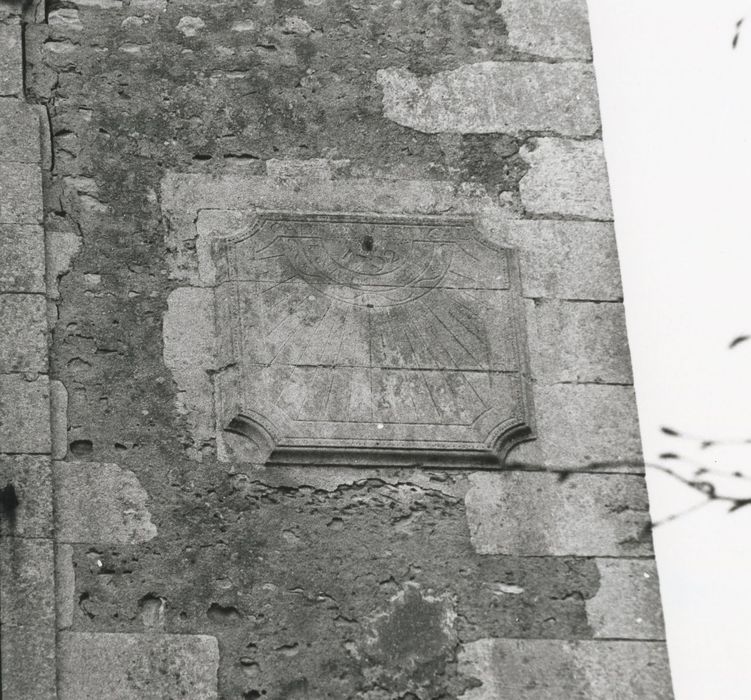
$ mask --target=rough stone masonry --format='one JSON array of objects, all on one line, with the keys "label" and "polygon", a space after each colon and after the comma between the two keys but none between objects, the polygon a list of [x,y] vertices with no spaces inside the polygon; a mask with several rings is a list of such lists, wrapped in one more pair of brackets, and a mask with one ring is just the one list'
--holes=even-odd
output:
[{"label": "rough stone masonry", "polygon": [[672,697],[651,536],[585,0],[35,0],[0,4],[0,251],[0,659],[5,700],[211,700],[664,700]]}]

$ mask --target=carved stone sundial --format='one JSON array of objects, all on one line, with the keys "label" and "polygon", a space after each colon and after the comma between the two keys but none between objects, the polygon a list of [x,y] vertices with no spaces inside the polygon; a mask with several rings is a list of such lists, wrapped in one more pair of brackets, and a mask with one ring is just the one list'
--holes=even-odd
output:
[{"label": "carved stone sundial", "polygon": [[215,241],[212,251],[216,271],[216,309],[221,362],[234,370],[217,377],[216,400],[221,428],[250,440],[254,460],[275,463],[488,466],[497,465],[512,446],[530,435],[531,419],[525,376],[526,343],[520,314],[517,263],[514,253],[480,240],[470,220],[442,217],[379,217],[363,215],[260,212],[242,233]]}]

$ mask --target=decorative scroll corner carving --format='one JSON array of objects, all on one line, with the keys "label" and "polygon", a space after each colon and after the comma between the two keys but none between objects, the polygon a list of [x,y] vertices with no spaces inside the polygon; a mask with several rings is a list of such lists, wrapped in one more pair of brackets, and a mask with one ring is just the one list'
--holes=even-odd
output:
[{"label": "decorative scroll corner carving", "polygon": [[227,461],[260,464],[265,463],[270,457],[275,446],[275,441],[270,432],[257,421],[246,415],[236,415],[223,430],[223,438],[224,454]]}]

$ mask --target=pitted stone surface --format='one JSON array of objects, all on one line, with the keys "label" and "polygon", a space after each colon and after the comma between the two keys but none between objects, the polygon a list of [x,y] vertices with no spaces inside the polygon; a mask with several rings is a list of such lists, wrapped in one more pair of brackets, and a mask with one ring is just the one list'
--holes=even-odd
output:
[{"label": "pitted stone surface", "polygon": [[614,229],[611,223],[577,221],[509,220],[490,224],[492,240],[500,245],[507,245],[520,249],[523,293],[527,297],[535,298],[546,297],[589,300],[618,301],[623,297]]},{"label": "pitted stone surface", "polygon": [[578,217],[586,219],[609,220],[613,218],[603,146],[601,140],[577,141],[544,137],[534,139],[529,147],[522,149],[522,156],[531,166],[520,182],[520,193],[522,205],[529,214]]},{"label": "pitted stone surface", "polygon": [[38,294],[15,294],[0,294],[0,373],[21,372],[48,372],[47,348],[47,312],[45,296]]},{"label": "pitted stone surface", "polygon": [[607,638],[663,640],[665,635],[656,565],[654,561],[649,559],[597,559],[597,566],[600,573],[600,586],[596,595],[586,601],[587,615],[596,638]]},{"label": "pitted stone surface", "polygon": [[586,0],[504,0],[501,11],[509,33],[509,44],[519,51],[549,58],[591,60],[592,53]]},{"label": "pitted stone surface", "polygon": [[219,651],[216,638],[206,635],[118,634],[63,632],[60,639],[60,700],[97,700],[104,698],[115,700],[163,700],[167,698],[190,698],[194,700],[216,700]]},{"label": "pitted stone surface", "polygon": [[0,453],[26,453],[49,454],[51,449],[49,410],[49,381],[45,375],[19,374],[10,375],[0,375]]},{"label": "pitted stone surface", "polygon": [[531,368],[533,377],[538,381],[548,383],[598,383],[627,384],[633,381],[629,356],[624,313],[622,304],[616,303],[535,299],[527,302],[527,326],[531,352]]},{"label": "pitted stone surface", "polygon": [[471,487],[465,498],[470,537],[477,553],[537,556],[549,555],[608,556],[649,556],[652,552],[647,495],[643,477],[637,475],[589,474],[571,474],[565,479],[556,473],[519,471],[503,473],[476,473],[470,476]]},{"label": "pitted stone surface", "polygon": [[41,226],[16,224],[6,225],[0,224],[0,257],[4,262],[3,268],[0,274],[0,292],[44,292],[44,263],[45,259],[44,240],[44,234]]},{"label": "pitted stone surface", "polygon": [[591,136],[600,126],[594,73],[592,67],[584,64],[558,64],[511,62],[485,62],[468,65],[427,77],[417,77],[404,68],[378,70],[377,78],[384,91],[384,110],[386,117],[401,125],[424,132],[487,133],[553,132],[568,136]]},{"label": "pitted stone surface", "polygon": [[23,81],[22,70],[23,66],[21,28],[20,24],[0,24],[0,96],[21,96],[23,89]]},{"label": "pitted stone surface", "polygon": [[114,464],[79,462],[55,462],[54,469],[57,540],[64,543],[93,542],[112,544],[125,544],[145,542],[155,537],[157,533],[156,527],[151,521],[151,515],[146,506],[147,495],[133,472],[125,470]]},{"label": "pitted stone surface", "polygon": [[669,675],[667,671],[667,651],[664,644],[659,642],[589,642],[585,641],[481,639],[464,645],[460,658],[460,665],[464,671],[474,676],[481,683],[461,696],[462,700],[593,700],[672,700]]},{"label": "pitted stone surface", "polygon": [[58,700],[56,677],[56,639],[54,626],[50,625],[43,627],[9,626],[2,629],[2,658],[3,671],[1,679],[3,698],[16,698],[40,700]]},{"label": "pitted stone surface", "polygon": [[40,163],[41,156],[40,143],[40,122],[38,113],[34,107],[15,99],[6,99],[0,98],[0,160],[29,163]]},{"label": "pitted stone surface", "polygon": [[3,636],[7,627],[37,628],[54,632],[55,626],[54,552],[52,540],[26,537],[11,537],[3,536],[0,540],[0,565],[4,571],[0,580],[0,612]]},{"label": "pitted stone surface", "polygon": [[0,455],[0,488],[13,484],[18,503],[12,514],[3,513],[0,519],[0,539],[7,537],[20,537],[49,538],[53,536],[53,515],[51,465],[48,457],[25,455]]},{"label": "pitted stone surface", "polygon": [[6,161],[0,161],[0,224],[37,224],[42,222],[42,185],[41,170],[38,164],[19,163]]}]

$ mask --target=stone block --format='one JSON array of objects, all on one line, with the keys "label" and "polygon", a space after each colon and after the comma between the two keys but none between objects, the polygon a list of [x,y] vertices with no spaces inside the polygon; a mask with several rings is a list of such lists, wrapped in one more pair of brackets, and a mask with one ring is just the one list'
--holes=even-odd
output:
[{"label": "stone block", "polygon": [[633,382],[623,306],[619,303],[551,300],[546,298],[526,302],[527,327],[532,375],[535,380],[546,383],[567,382],[588,382],[623,384]]},{"label": "stone block", "polygon": [[56,589],[55,587],[56,599],[57,621],[58,629],[68,629],[72,627],[76,604],[75,595],[75,569],[73,563],[73,553],[74,549],[72,545],[59,543],[55,545]]},{"label": "stone block", "polygon": [[47,538],[52,537],[53,523],[51,465],[49,458],[26,455],[0,456],[0,489],[9,484],[13,485],[18,503],[12,514],[5,514],[0,520],[0,537],[24,537]]},{"label": "stone block", "polygon": [[219,653],[217,639],[206,635],[172,635],[155,633],[141,634],[81,633],[61,633],[59,696],[60,700],[134,700],[162,700],[166,698],[189,698],[193,700],[214,700],[218,697],[217,680]]},{"label": "stone block", "polygon": [[36,225],[22,225],[18,224],[4,225],[0,224],[0,258],[3,262],[3,268],[0,274],[0,292],[19,292],[44,293],[45,289],[44,276],[45,258],[43,227]]},{"label": "stone block", "polygon": [[20,100],[9,98],[0,98],[0,160],[39,164],[41,160],[39,115],[36,109]]},{"label": "stone block", "polygon": [[600,300],[622,300],[622,289],[615,235],[612,223],[579,221],[545,220],[504,220],[490,225],[486,235],[499,245],[516,248],[520,251],[520,261],[523,295],[529,298],[551,297],[567,299]]},{"label": "stone block", "polygon": [[60,380],[50,380],[50,387],[51,440],[52,444],[52,458],[57,460],[65,458],[68,448],[68,425],[67,414],[68,396],[66,388]]},{"label": "stone block", "polygon": [[482,683],[461,695],[462,700],[641,700],[669,700],[673,699],[666,647],[662,642],[630,641],[578,641],[518,639],[481,639],[464,645],[459,657],[459,671],[477,679]]},{"label": "stone block", "polygon": [[53,476],[56,510],[56,532],[58,542],[70,543],[133,544],[147,541],[156,536],[157,531],[146,505],[148,496],[133,472],[112,464],[80,462],[55,462],[53,466]]},{"label": "stone block", "polygon": [[37,376],[15,374],[11,375],[0,375],[0,453],[25,453],[50,454],[49,380],[44,374]]},{"label": "stone block", "polygon": [[519,182],[521,202],[527,213],[544,216],[566,216],[600,220],[613,220],[607,172],[602,140],[577,141],[545,137],[535,139],[532,147],[525,147],[519,152],[531,167]]},{"label": "stone block", "polygon": [[163,321],[164,355],[165,365],[170,369],[177,387],[176,403],[178,414],[186,416],[196,448],[213,440],[215,432],[213,386],[208,371],[216,366],[215,352],[214,301],[213,290],[205,288],[185,288],[175,289],[168,297],[168,308]]},{"label": "stone block", "polygon": [[41,223],[43,215],[42,206],[42,178],[40,165],[14,162],[0,162],[0,224],[12,224],[19,223],[26,224]]},{"label": "stone block", "polygon": [[47,326],[46,301],[44,296],[39,294],[0,294],[0,373],[19,372],[44,372],[48,371],[47,346]]},{"label": "stone block", "polygon": [[3,537],[0,541],[0,563],[2,567],[2,575],[0,579],[0,614],[3,630],[8,626],[48,628],[54,630],[55,626],[55,599],[54,554],[52,539],[33,539],[18,537]]},{"label": "stone block", "polygon": [[591,65],[574,63],[553,64],[540,62],[481,62],[419,78],[404,67],[378,70],[377,79],[383,89],[384,115],[389,119],[403,126],[427,133],[497,133],[552,132],[566,136],[585,136],[594,134],[600,126],[595,77]]},{"label": "stone block", "polygon": [[523,556],[652,556],[647,495],[643,477],[639,475],[605,474],[573,474],[564,479],[552,472],[508,471],[475,473],[470,476],[471,487],[465,497],[471,542],[478,553]]},{"label": "stone block", "polygon": [[506,463],[563,469],[643,471],[643,461],[634,390],[632,386],[595,384],[558,384],[554,385],[534,385],[534,397],[537,440],[522,444],[509,455]]},{"label": "stone block", "polygon": [[21,25],[0,25],[0,96],[23,96],[23,66]]},{"label": "stone block", "polygon": [[508,32],[508,44],[518,51],[549,58],[591,60],[592,53],[586,0],[504,0],[501,10]]},{"label": "stone block", "polygon": [[20,627],[8,626],[2,628],[2,647],[0,647],[2,670],[2,697],[8,700],[57,700],[56,683],[56,662],[55,631],[54,624],[47,627]]},{"label": "stone block", "polygon": [[586,600],[587,618],[596,638],[665,640],[664,625],[662,614],[657,569],[653,559],[597,559],[596,563],[600,574],[600,588],[593,598]]}]

